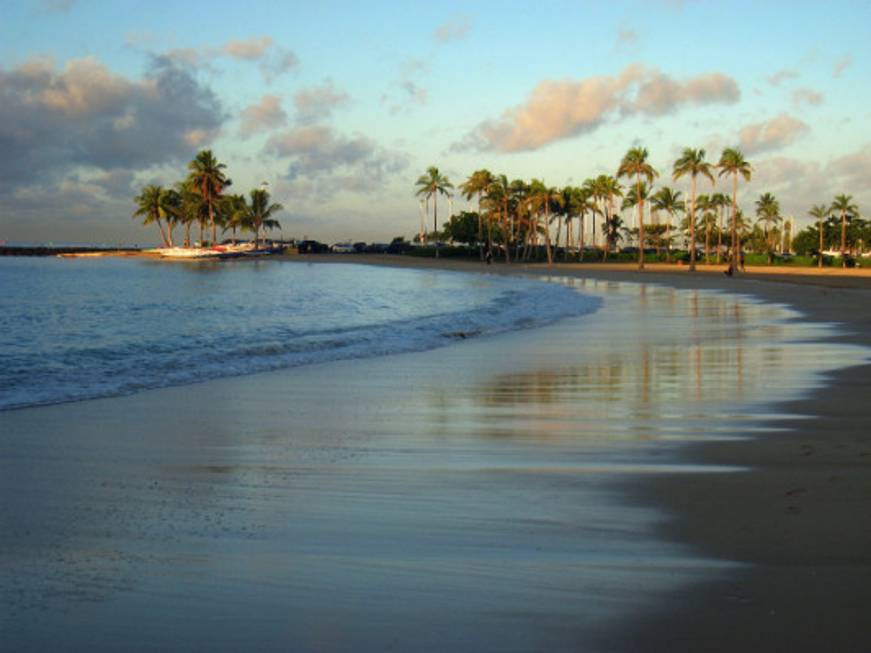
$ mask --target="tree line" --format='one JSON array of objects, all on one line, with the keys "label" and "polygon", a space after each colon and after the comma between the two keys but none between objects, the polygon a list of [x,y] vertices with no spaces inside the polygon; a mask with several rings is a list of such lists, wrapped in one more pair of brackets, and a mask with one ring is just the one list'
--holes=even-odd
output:
[{"label": "tree line", "polygon": [[183,229],[183,247],[191,247],[191,230],[195,225],[199,225],[199,240],[202,245],[206,242],[205,234],[207,229],[211,232],[211,244],[217,243],[217,228],[222,228],[222,234],[232,230],[234,240],[237,231],[254,233],[255,248],[259,247],[261,231],[281,227],[272,215],[284,209],[280,203],[271,203],[271,196],[265,188],[251,189],[247,198],[243,195],[224,193],[233,183],[225,174],[226,165],[218,161],[210,150],[201,150],[187,166],[188,176],[169,188],[154,184],[145,186],[134,199],[137,206],[133,218],[142,218],[144,224],[156,224],[159,229],[162,247],[168,248],[175,247],[174,230],[181,225]]},{"label": "tree line", "polygon": [[[539,179],[509,181],[505,175],[494,174],[485,169],[475,170],[457,189],[467,201],[477,200],[478,210],[451,216],[440,234],[438,226],[438,197],[453,197],[454,185],[433,165],[416,181],[416,192],[424,204],[423,217],[429,220],[429,207],[432,203],[433,231],[428,235],[423,221],[418,240],[446,237],[478,246],[481,260],[498,245],[507,263],[528,260],[543,247],[548,263],[552,264],[565,227],[564,257],[568,258],[570,250],[576,250],[578,259],[583,261],[589,246],[585,243],[586,221],[590,223],[594,253],[605,261],[623,239],[638,243],[638,267],[643,270],[646,249],[654,249],[670,261],[674,244],[682,238],[690,270],[696,269],[698,247],[703,245],[704,261],[720,263],[726,248],[730,266],[737,270],[742,248],[766,253],[770,264],[777,252],[789,252],[794,245],[805,253],[808,240],[819,235],[818,247],[813,250],[822,266],[824,250],[838,245],[842,264],[846,266],[849,252],[855,254],[871,236],[869,222],[862,220],[851,195],[838,195],[830,205],[817,205],[808,213],[819,222],[796,235],[793,221],[784,221],[778,200],[770,192],[763,193],[755,202],[756,224],[747,219],[737,201],[739,180],[750,181],[754,169],[739,148],[724,148],[717,163],[707,161],[705,149],[685,148],[670,170],[672,181],[690,178],[689,198],[668,185],[653,188],[659,173],[649,162],[648,149],[636,146],[627,151],[614,175],[603,174],[586,180],[579,186],[551,187]],[[731,192],[698,193],[699,179],[714,186],[719,177],[731,183]],[[635,227],[628,227],[621,216],[628,210],[635,213]],[[597,218],[601,218],[601,248],[596,234]],[[833,239],[836,225],[840,228],[840,241]]]}]

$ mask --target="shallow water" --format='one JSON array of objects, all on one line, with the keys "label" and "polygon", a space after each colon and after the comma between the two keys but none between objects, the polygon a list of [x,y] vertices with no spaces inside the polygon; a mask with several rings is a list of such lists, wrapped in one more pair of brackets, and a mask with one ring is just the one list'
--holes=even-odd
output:
[{"label": "shallow water", "polygon": [[62,640],[70,651],[97,648],[121,650],[419,650],[516,651],[609,650],[610,633],[690,582],[729,572],[735,562],[705,559],[652,535],[663,515],[653,508],[624,503],[619,481],[642,474],[742,473],[738,470],[684,464],[678,454],[683,443],[717,438],[772,437],[794,417],[772,414],[772,402],[795,398],[814,385],[824,370],[855,361],[853,348],[815,343],[829,328],[805,324],[791,311],[732,296],[595,282],[568,282],[605,303],[601,310],[544,327],[473,339],[431,351],[307,366],[118,398],[0,413],[0,585],[3,589],[0,650],[44,650]]},{"label": "shallow water", "polygon": [[340,359],[363,358],[441,347],[457,337],[485,335],[538,326],[565,317],[585,314],[598,309],[599,300],[553,285],[523,279],[343,265],[317,266],[268,260],[248,260],[228,262],[169,262],[138,258],[74,259],[6,256],[0,260],[0,410],[131,393],[148,389]]}]

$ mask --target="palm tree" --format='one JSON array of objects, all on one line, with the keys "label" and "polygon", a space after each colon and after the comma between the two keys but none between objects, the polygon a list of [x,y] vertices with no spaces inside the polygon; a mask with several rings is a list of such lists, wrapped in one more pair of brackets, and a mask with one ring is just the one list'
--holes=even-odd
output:
[{"label": "palm tree", "polygon": [[733,272],[738,272],[740,256],[739,257],[740,242],[738,236],[738,218],[737,193],[738,175],[742,176],[747,181],[751,180],[752,173],[752,167],[738,148],[725,148],[717,165],[720,177],[731,174],[733,178],[731,238],[732,242],[731,251],[731,268]]},{"label": "palm tree", "polygon": [[759,221],[763,223],[764,233],[769,265],[773,263],[773,257],[774,247],[772,241],[772,236],[775,232],[776,226],[782,219],[779,213],[779,203],[772,193],[766,192],[759,197],[755,204],[757,217]]},{"label": "palm tree", "polygon": [[[482,198],[490,185],[495,180],[491,172],[485,169],[481,169],[472,173],[466,181],[459,186],[465,199],[470,200],[474,195],[478,195],[478,238],[480,259],[483,263],[485,257],[483,246],[482,213]],[[488,223],[488,250],[492,250],[492,237],[489,220]]]},{"label": "palm tree", "polygon": [[605,260],[610,252],[611,248],[616,247],[616,240],[618,236],[619,225],[615,222],[618,218],[614,210],[614,204],[617,198],[623,197],[623,189],[617,179],[610,175],[603,175],[596,178],[595,183],[596,191],[602,202],[603,228],[604,243],[603,260]]},{"label": "palm tree", "polygon": [[510,204],[512,210],[515,247],[515,260],[520,260],[522,247],[524,251],[524,258],[528,258],[529,252],[530,221],[529,217],[529,197],[530,189],[529,184],[520,179],[515,179],[509,184]]},{"label": "palm tree", "polygon": [[721,264],[723,224],[723,215],[729,204],[729,198],[723,193],[713,193],[710,198],[711,207],[716,210],[718,215],[717,236],[717,248],[716,263]]},{"label": "palm tree", "polygon": [[416,195],[423,196],[428,200],[433,198],[434,214],[434,229],[436,240],[435,256],[439,259],[437,216],[437,196],[440,194],[451,197],[450,191],[453,187],[448,178],[440,173],[438,168],[434,166],[430,166],[425,174],[418,178],[416,185],[418,188]]},{"label": "palm tree", "polygon": [[252,226],[247,222],[246,199],[242,194],[234,194],[223,197],[219,205],[220,212],[226,217],[223,221],[223,231],[232,230],[234,244],[236,240],[236,233],[237,229],[241,231],[249,230]]},{"label": "palm tree", "polygon": [[579,217],[579,236],[580,234],[579,244],[580,260],[583,260],[585,249],[585,226],[584,224],[586,215],[590,213],[594,226],[595,222],[595,217],[599,210],[589,185],[585,182],[583,186],[578,189],[578,205],[577,209]]},{"label": "palm tree", "polygon": [[681,155],[675,162],[673,168],[673,180],[677,181],[682,176],[689,174],[691,179],[690,217],[689,221],[690,231],[690,256],[689,271],[694,271],[696,262],[695,235],[696,218],[695,214],[696,204],[696,178],[700,175],[707,177],[713,185],[715,181],[712,172],[712,165],[705,161],[705,152],[704,148],[696,149],[685,147]]},{"label": "palm tree", "polygon": [[[637,186],[627,193],[621,204],[621,211],[638,207],[646,202],[651,202],[650,186],[646,182],[642,182],[639,186]],[[641,230],[637,227],[628,231],[628,233],[634,233],[639,239],[639,247],[643,248],[644,244],[641,239]],[[614,238],[616,234],[616,230],[612,228],[609,232],[609,237]],[[645,234],[644,239],[645,241],[649,240]],[[613,222],[619,218],[612,218]]]},{"label": "palm tree", "polygon": [[168,237],[164,231],[163,223],[160,220],[167,218],[165,197],[166,191],[161,185],[149,185],[144,187],[140,193],[134,200],[138,206],[132,217],[143,217],[143,224],[157,223],[160,233],[163,247],[172,247],[171,235]]},{"label": "palm tree", "polygon": [[250,204],[246,202],[244,206],[243,220],[246,225],[254,231],[255,237],[255,249],[259,249],[259,237],[261,229],[272,229],[280,226],[279,222],[271,216],[285,208],[279,203],[270,203],[271,196],[267,190],[261,188],[259,189],[252,189],[249,194],[250,196]]},{"label": "palm tree", "polygon": [[501,174],[493,178],[486,190],[486,202],[492,211],[496,211],[500,218],[502,232],[505,251],[505,260],[507,264],[511,262],[510,248],[513,235],[513,230],[511,224],[511,215],[510,211],[511,199],[511,190],[506,175]]},{"label": "palm tree", "polygon": [[[562,205],[563,199],[561,191],[555,188],[546,186],[542,180],[534,179],[530,185],[530,199],[535,208],[535,213],[537,217],[542,211],[544,214],[544,229],[546,252],[549,267],[553,264],[553,256],[550,237],[550,213],[552,208],[560,209]],[[535,222],[535,227],[537,227],[537,218]]]},{"label": "palm tree", "polygon": [[809,211],[809,216],[816,218],[819,231],[819,242],[818,267],[823,267],[824,234],[824,225],[823,220],[828,216],[830,212],[827,206],[821,204],[819,205],[814,205]]},{"label": "palm tree", "polygon": [[671,226],[674,219],[674,215],[684,210],[683,202],[681,199],[681,192],[666,186],[664,186],[651,197],[652,205],[656,211],[664,211],[670,216],[666,225],[666,230],[665,238],[667,250],[667,260],[670,260],[671,238]]},{"label": "palm tree", "polygon": [[647,161],[649,154],[647,148],[637,147],[629,150],[623,158],[617,172],[617,178],[625,176],[631,178],[634,174],[636,183],[636,196],[638,200],[638,215],[639,241],[641,245],[639,249],[639,270],[644,270],[644,240],[643,207],[644,201],[641,195],[641,176],[645,177],[650,184],[659,174]]},{"label": "palm tree", "polygon": [[224,189],[232,184],[231,180],[226,177],[223,171],[227,165],[218,162],[210,150],[201,150],[188,166],[191,184],[200,194],[208,209],[209,223],[211,227],[213,244],[217,241],[217,233],[214,208]]},{"label": "palm tree", "polygon": [[846,267],[846,236],[847,214],[854,215],[859,212],[857,205],[852,203],[852,196],[844,194],[836,196],[830,208],[831,213],[839,213],[841,218],[841,245],[840,249],[841,253],[842,267]]}]

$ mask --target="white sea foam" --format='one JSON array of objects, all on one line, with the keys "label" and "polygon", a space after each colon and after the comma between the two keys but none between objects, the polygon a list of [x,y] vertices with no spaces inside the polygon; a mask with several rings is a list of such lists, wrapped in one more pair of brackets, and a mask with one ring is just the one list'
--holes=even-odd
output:
[{"label": "white sea foam", "polygon": [[315,266],[274,261],[219,264],[169,265],[130,259],[65,260],[16,258],[0,261],[4,291],[0,305],[0,410],[125,394],[147,389],[341,359],[364,358],[437,348],[462,339],[533,327],[596,310],[602,301],[561,285],[509,277],[343,265]]}]

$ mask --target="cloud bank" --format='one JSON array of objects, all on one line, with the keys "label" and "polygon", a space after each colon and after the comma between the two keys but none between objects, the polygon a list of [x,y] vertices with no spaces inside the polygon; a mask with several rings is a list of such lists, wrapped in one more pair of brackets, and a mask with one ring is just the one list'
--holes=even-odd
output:
[{"label": "cloud bank", "polygon": [[244,137],[248,137],[259,132],[263,132],[285,126],[287,122],[287,115],[281,106],[280,98],[276,96],[267,94],[257,103],[251,105],[242,110],[241,114],[240,135]]},{"label": "cloud bank", "polygon": [[216,135],[225,119],[221,104],[212,91],[198,82],[188,71],[165,58],[153,58],[147,74],[142,80],[130,80],[115,74],[95,58],[71,60],[59,71],[47,60],[32,60],[10,70],[0,69],[0,178],[0,196],[34,179],[59,179],[74,169],[81,167],[104,170],[136,169],[189,158],[192,150],[206,144]]},{"label": "cloud bank", "polygon": [[404,154],[387,151],[365,136],[359,135],[349,137],[338,133],[330,127],[322,125],[304,125],[272,136],[266,143],[265,152],[278,158],[288,160],[286,180],[308,185],[320,195],[331,196],[340,191],[371,192],[379,188],[392,176],[407,168],[409,162]]},{"label": "cloud bank", "polygon": [[672,113],[686,106],[737,102],[740,97],[739,87],[732,78],[720,73],[708,73],[686,80],[677,80],[659,71],[636,65],[627,66],[618,76],[594,76],[579,80],[544,80],[535,87],[524,104],[508,110],[499,118],[484,121],[451,148],[455,151],[470,150],[512,152],[534,150],[559,140],[594,131],[609,120],[633,115],[658,116]]},{"label": "cloud bank", "polygon": [[742,149],[748,154],[753,154],[782,148],[791,144],[810,131],[808,125],[801,121],[786,114],[781,114],[770,120],[748,125],[739,130],[739,142]]}]

